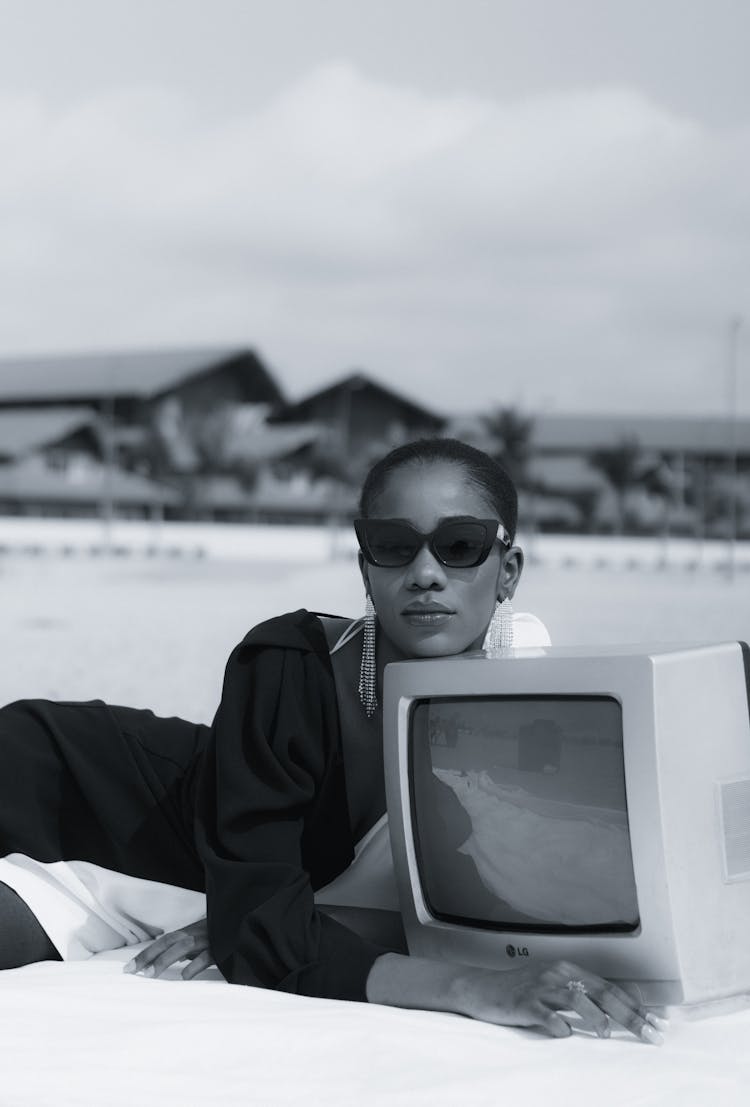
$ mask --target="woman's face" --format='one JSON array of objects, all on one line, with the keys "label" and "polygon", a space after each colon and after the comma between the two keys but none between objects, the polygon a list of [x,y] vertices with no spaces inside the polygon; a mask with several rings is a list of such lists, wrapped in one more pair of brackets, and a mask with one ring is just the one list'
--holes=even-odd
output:
[{"label": "woman's face", "polygon": [[[517,547],[507,551],[497,542],[484,563],[472,568],[453,569],[443,566],[424,545],[410,564],[401,568],[387,568],[370,565],[360,556],[360,564],[365,584],[376,609],[379,626],[397,653],[407,657],[434,657],[480,648],[497,599],[513,595],[522,567],[522,553]],[[389,476],[386,486],[371,508],[370,517],[406,520],[422,534],[431,533],[441,520],[453,516],[473,516],[479,518],[498,518],[498,514],[459,463],[437,462],[428,464],[406,463]]]}]

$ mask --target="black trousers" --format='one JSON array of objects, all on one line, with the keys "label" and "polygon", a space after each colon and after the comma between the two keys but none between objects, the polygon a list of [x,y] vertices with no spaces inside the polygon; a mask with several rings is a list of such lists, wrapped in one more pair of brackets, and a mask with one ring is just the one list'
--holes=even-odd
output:
[{"label": "black trousers", "polygon": [[[98,700],[84,703],[23,700],[0,708],[0,857],[16,852],[46,863],[82,860],[125,874],[203,891],[204,872],[193,841],[194,784],[210,728],[175,718],[160,718],[150,711],[108,705]],[[0,967],[11,967],[57,956],[42,926],[14,891],[0,883]]]},{"label": "black trousers", "polygon": [[34,914],[13,889],[0,881],[0,970],[19,967],[41,961],[62,959]]}]

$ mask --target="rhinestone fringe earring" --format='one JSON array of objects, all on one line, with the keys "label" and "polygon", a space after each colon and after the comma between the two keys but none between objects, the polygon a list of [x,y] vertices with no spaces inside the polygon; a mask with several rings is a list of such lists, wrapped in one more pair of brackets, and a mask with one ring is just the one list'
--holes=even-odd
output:
[{"label": "rhinestone fringe earring", "polygon": [[372,717],[377,706],[375,648],[375,609],[371,598],[368,593],[366,598],[363,639],[358,690],[360,699],[368,718]]},{"label": "rhinestone fringe earring", "polygon": [[483,642],[483,650],[492,651],[512,647],[514,642],[513,619],[513,610],[510,598],[506,597],[502,602],[497,602]]}]

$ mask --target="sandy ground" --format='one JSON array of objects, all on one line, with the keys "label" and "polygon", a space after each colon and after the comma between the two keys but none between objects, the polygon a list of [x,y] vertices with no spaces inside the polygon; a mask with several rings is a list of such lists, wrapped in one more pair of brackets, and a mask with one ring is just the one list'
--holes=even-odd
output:
[{"label": "sandy ground", "polygon": [[[0,562],[0,703],[27,696],[67,699],[100,698],[202,721],[211,719],[220,694],[223,666],[232,647],[253,624],[273,614],[302,607],[357,616],[362,608],[362,590],[355,559],[349,556],[286,560],[268,550],[266,557],[240,561],[223,558],[4,556]],[[515,609],[532,611],[546,622],[555,644],[655,641],[682,642],[750,638],[750,573],[739,572],[732,583],[715,569],[602,568],[584,564],[551,564],[543,562],[528,565],[516,598]]]}]

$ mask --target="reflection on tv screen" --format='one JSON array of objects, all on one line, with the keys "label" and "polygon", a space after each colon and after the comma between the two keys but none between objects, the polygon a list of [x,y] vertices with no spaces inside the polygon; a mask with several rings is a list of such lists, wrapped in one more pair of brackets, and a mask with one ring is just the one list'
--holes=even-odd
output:
[{"label": "reflection on tv screen", "polygon": [[420,877],[427,904],[435,917],[505,929],[540,930],[583,929],[624,931],[637,928],[639,921],[626,805],[621,706],[611,697],[502,697],[423,698],[412,707],[410,734],[413,815]]}]

